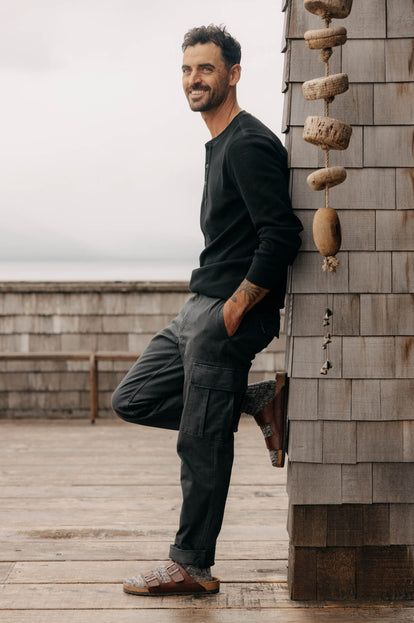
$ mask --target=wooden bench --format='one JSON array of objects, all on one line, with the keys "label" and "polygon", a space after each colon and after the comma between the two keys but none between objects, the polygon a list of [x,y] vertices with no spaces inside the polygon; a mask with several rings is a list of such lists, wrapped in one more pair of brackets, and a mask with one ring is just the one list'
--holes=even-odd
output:
[{"label": "wooden bench", "polygon": [[120,351],[84,352],[67,352],[57,351],[55,352],[0,352],[0,361],[89,361],[90,383],[90,423],[94,424],[99,414],[99,401],[98,394],[99,390],[98,379],[98,361],[135,361],[139,355],[133,353]]}]

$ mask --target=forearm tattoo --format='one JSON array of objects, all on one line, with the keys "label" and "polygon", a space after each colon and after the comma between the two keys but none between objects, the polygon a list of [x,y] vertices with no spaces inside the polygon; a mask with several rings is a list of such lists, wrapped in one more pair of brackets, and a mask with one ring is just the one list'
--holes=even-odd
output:
[{"label": "forearm tattoo", "polygon": [[247,306],[245,311],[247,311],[250,309],[260,300],[264,297],[268,290],[255,285],[246,280],[244,280],[237,289],[231,297],[231,300],[235,303],[242,303]]}]

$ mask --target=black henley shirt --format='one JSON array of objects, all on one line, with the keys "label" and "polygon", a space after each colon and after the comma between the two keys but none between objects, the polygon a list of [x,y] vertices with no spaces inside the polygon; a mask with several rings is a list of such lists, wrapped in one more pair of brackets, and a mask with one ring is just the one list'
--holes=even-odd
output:
[{"label": "black henley shirt", "polygon": [[283,307],[286,287],[287,266],[293,262],[301,243],[299,233],[302,229],[299,219],[293,214],[288,189],[287,153],[278,138],[261,122],[243,110],[232,121],[223,132],[206,144],[205,179],[201,210],[201,229],[204,235],[205,247],[200,256],[200,267],[193,271],[190,283],[190,291],[218,298],[228,299],[246,277],[252,284],[271,290],[259,304],[261,309],[270,310]]}]

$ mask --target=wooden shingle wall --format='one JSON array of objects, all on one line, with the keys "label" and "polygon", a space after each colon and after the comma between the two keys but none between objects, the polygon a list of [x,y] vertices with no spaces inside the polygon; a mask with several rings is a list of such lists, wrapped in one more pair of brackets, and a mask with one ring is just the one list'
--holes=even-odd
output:
[{"label": "wooden shingle wall", "polygon": [[[347,181],[330,190],[330,203],[339,213],[344,241],[337,256],[341,263],[335,275],[321,271],[322,260],[312,240],[312,221],[315,210],[324,205],[324,193],[310,190],[305,179],[312,170],[324,166],[324,153],[302,139],[303,124],[307,115],[323,115],[323,101],[306,102],[301,92],[301,82],[324,75],[324,64],[306,46],[302,36],[306,30],[324,28],[321,20],[304,9],[302,0],[283,2],[285,13],[285,68],[283,86],[285,101],[283,128],[290,157],[292,205],[304,224],[303,245],[292,271],[286,325],[288,331],[287,366],[291,380],[288,412],[290,423],[288,486],[290,502],[289,528],[291,544],[290,581],[292,597],[299,599],[323,599],[373,596],[391,599],[414,597],[414,227],[414,5],[412,0],[354,0],[350,17],[331,23],[347,27],[348,40],[342,48],[334,48],[330,63],[331,73],[344,72],[349,75],[350,89],[331,104],[330,115],[353,126],[353,133],[347,151],[330,152],[332,164],[347,167]],[[319,371],[324,360],[322,319],[327,308],[333,310],[329,329],[333,336],[329,355],[333,368],[323,377]],[[388,572],[377,578],[375,569],[388,564]]]},{"label": "wooden shingle wall", "polygon": [[[28,283],[3,283],[0,287],[0,352],[64,352],[126,351],[139,355],[156,332],[164,327],[179,311],[189,296],[187,283],[142,283],[126,282]],[[0,361],[0,418],[35,417],[62,418],[69,417],[89,419],[90,397],[89,361],[65,361]],[[99,416],[113,417],[110,405],[111,394],[133,362],[100,361],[99,366]],[[275,370],[283,368],[285,354],[285,337],[282,333],[279,340],[274,340],[254,361],[250,375],[250,383],[274,376]]]},{"label": "wooden shingle wall", "polygon": [[[0,352],[63,352],[125,351],[140,354],[154,333],[170,320],[189,295],[185,284],[172,284],[158,287],[131,283],[27,283],[3,283],[0,288]],[[89,385],[89,362],[75,361],[64,362],[48,361],[0,361],[0,417],[50,417],[54,418],[77,417],[88,419],[90,406]],[[111,416],[110,396],[132,362],[99,362],[99,416]]]}]

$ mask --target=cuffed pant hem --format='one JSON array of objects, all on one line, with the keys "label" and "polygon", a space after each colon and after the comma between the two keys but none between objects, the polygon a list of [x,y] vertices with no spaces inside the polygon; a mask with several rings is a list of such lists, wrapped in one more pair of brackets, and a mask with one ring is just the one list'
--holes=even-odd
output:
[{"label": "cuffed pant hem", "polygon": [[171,559],[180,564],[188,564],[203,569],[213,566],[215,561],[215,550],[183,550],[174,545],[171,545],[169,555]]}]

